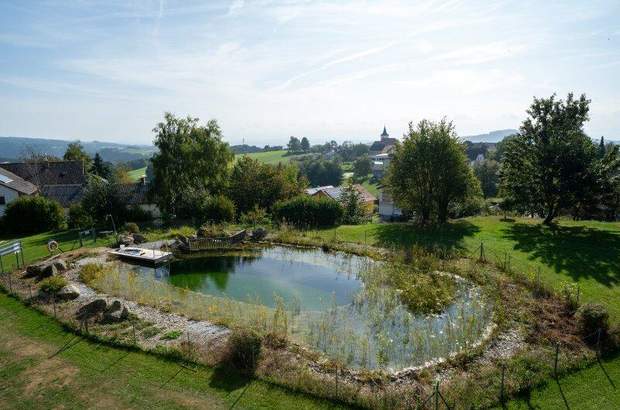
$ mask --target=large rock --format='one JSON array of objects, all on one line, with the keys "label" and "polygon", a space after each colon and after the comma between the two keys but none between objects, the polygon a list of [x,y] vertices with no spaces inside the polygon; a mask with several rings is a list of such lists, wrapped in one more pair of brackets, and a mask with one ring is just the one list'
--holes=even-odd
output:
[{"label": "large rock", "polygon": [[134,233],[132,236],[135,244],[141,244],[146,242],[146,237],[143,235],[138,233]]},{"label": "large rock", "polygon": [[259,241],[264,239],[267,235],[267,231],[265,228],[259,227],[255,229],[254,229],[252,233],[252,240]]},{"label": "large rock", "polygon": [[44,263],[38,263],[40,264],[36,264],[28,266],[26,270],[26,277],[36,277],[40,276],[47,265]]},{"label": "large rock", "polygon": [[125,306],[120,309],[115,311],[109,312],[105,312],[103,316],[102,322],[105,323],[116,323],[121,322],[127,320],[129,314],[128,310]]},{"label": "large rock", "polygon": [[55,268],[56,267],[57,270],[63,272],[67,270],[67,264],[64,260],[60,259],[57,259],[52,262],[52,264]]},{"label": "large rock", "polygon": [[58,298],[65,300],[72,300],[77,298],[80,296],[80,292],[78,288],[74,285],[73,284],[69,284],[62,288],[58,293]]},{"label": "large rock", "polygon": [[41,279],[57,275],[58,274],[58,270],[55,264],[50,264],[44,267],[43,271],[37,276]]},{"label": "large rock", "polygon": [[76,313],[76,318],[83,320],[88,319],[92,317],[97,316],[105,311],[107,307],[107,302],[103,299],[95,299],[95,300],[85,305],[78,309]]},{"label": "large rock", "polygon": [[119,235],[118,240],[119,245],[130,246],[134,244],[134,240],[132,236],[128,235]]}]

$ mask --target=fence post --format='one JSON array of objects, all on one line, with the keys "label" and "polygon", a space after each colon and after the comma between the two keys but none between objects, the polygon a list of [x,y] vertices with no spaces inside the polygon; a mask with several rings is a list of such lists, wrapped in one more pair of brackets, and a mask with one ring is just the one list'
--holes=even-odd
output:
[{"label": "fence post", "polygon": [[484,262],[485,261],[484,246],[483,242],[481,242],[480,249],[480,255],[479,260]]},{"label": "fence post", "polygon": [[558,377],[558,363],[559,351],[560,345],[558,341],[556,344],[555,352],[554,367],[554,375],[557,380]]},{"label": "fence post", "polygon": [[438,410],[439,408],[439,382],[436,382],[435,386],[434,399],[434,406],[435,410]]},{"label": "fence post", "polygon": [[505,372],[506,368],[505,364],[502,364],[501,369],[501,378],[500,397],[500,403],[502,403],[503,404],[505,400],[505,390],[504,392],[505,384]]}]

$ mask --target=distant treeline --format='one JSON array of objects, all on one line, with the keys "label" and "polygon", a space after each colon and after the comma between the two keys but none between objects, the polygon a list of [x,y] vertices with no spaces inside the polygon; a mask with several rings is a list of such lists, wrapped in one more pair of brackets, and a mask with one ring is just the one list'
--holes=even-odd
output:
[{"label": "distant treeline", "polygon": [[283,149],[283,146],[279,145],[275,146],[266,145],[262,148],[257,146],[251,145],[244,144],[240,145],[234,145],[230,147],[234,154],[245,154],[261,152],[278,151]]}]

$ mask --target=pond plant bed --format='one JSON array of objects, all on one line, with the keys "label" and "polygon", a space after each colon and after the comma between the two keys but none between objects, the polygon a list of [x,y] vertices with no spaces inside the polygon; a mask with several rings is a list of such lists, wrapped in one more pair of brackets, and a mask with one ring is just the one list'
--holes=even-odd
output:
[{"label": "pond plant bed", "polygon": [[[430,405],[429,397],[438,393],[452,408],[491,407],[502,400],[524,392],[554,376],[586,365],[596,357],[596,349],[605,350],[605,340],[592,348],[580,336],[573,300],[537,285],[524,276],[481,261],[443,255],[442,259],[416,248],[405,253],[357,247],[358,255],[380,256],[381,261],[333,252],[348,245],[334,243],[307,251],[278,247],[239,250],[222,255],[184,260],[167,272],[137,268],[106,258],[107,249],[79,250],[61,255],[66,267],[53,274],[64,277],[75,293],[69,298],[38,291],[39,276],[17,271],[2,277],[3,288],[74,329],[109,343],[132,346],[185,361],[196,361],[212,366],[227,366],[234,362],[239,371],[297,390],[361,407],[374,408],[407,408]],[[251,279],[252,272],[260,277],[253,287],[262,282],[274,283],[281,293],[268,302],[264,294],[235,294],[230,290]],[[252,340],[251,334],[259,340],[259,350],[253,350],[250,369],[238,365],[238,340]],[[294,294],[299,286],[306,297],[314,290],[323,301],[321,305]],[[312,245],[307,239],[287,241]],[[282,236],[272,236],[269,240],[283,242]]]}]

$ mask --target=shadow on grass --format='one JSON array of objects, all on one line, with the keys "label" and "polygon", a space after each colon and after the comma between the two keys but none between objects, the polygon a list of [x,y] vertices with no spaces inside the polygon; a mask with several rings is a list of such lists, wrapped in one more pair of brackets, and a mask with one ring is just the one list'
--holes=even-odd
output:
[{"label": "shadow on grass", "polygon": [[380,246],[390,248],[409,248],[415,245],[427,248],[440,248],[449,251],[459,251],[466,250],[462,240],[479,232],[480,228],[465,220],[459,220],[436,226],[422,227],[408,223],[394,223],[378,225],[374,233],[376,240]]},{"label": "shadow on grass", "polygon": [[209,384],[210,387],[223,390],[229,393],[236,390],[246,387],[252,382],[252,376],[247,374],[243,374],[236,369],[226,364],[216,366]]},{"label": "shadow on grass", "polygon": [[508,226],[504,232],[505,237],[516,242],[514,249],[527,252],[531,260],[537,260],[551,267],[557,272],[565,272],[575,280],[583,278],[591,278],[606,286],[611,287],[620,284],[620,259],[618,255],[620,248],[620,234],[607,231],[583,227],[547,226],[516,223]]}]

